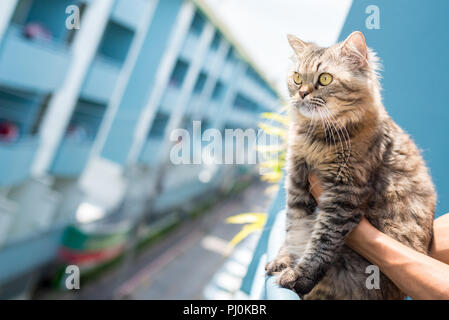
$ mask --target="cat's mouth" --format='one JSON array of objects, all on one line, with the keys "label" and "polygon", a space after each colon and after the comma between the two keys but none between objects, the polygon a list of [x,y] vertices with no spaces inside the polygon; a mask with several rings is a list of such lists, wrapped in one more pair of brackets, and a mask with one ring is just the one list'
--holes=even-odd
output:
[{"label": "cat's mouth", "polygon": [[301,101],[298,105],[298,111],[304,116],[313,120],[314,118],[318,119],[320,118],[320,114],[327,113],[328,109],[326,105],[326,103],[324,99],[317,97],[312,97],[312,98],[304,100]]}]

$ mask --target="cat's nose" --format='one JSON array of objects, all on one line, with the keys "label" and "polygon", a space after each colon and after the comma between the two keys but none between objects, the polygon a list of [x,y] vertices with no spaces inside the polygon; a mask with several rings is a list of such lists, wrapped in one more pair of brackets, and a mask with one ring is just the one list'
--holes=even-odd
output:
[{"label": "cat's nose", "polygon": [[303,85],[299,91],[299,93],[302,99],[303,99],[309,94],[313,91],[313,88],[310,86],[305,85],[305,86]]}]

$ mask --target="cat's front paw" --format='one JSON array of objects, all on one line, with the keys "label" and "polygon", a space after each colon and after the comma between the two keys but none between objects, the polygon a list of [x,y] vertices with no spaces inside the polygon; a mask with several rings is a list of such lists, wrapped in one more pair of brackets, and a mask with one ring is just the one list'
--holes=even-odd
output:
[{"label": "cat's front paw", "polygon": [[302,296],[307,294],[314,288],[315,284],[316,283],[309,278],[308,278],[303,275],[301,276],[299,276],[294,286],[294,289],[293,289],[296,293],[302,297]]},{"label": "cat's front paw", "polygon": [[272,275],[275,273],[276,273],[280,272],[289,267],[290,261],[289,259],[285,258],[276,258],[276,259],[266,264],[265,268],[266,272],[266,275]]},{"label": "cat's front paw", "polygon": [[315,284],[313,280],[306,276],[296,269],[290,267],[285,269],[279,274],[278,279],[278,284],[283,287],[294,291],[300,295],[304,295],[310,292],[313,288]]},{"label": "cat's front paw", "polygon": [[294,290],[295,286],[296,283],[300,275],[296,270],[290,267],[288,267],[283,270],[277,277],[277,281],[279,285],[285,288],[292,290]]}]

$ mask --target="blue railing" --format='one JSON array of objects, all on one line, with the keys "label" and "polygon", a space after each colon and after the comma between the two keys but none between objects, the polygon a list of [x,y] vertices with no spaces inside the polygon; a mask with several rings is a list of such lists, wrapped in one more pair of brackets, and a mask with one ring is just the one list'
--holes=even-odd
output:
[{"label": "blue railing", "polygon": [[9,186],[18,184],[25,180],[29,175],[29,171],[36,151],[38,146],[38,138],[26,138],[20,140],[17,142],[4,142],[0,143],[0,166],[3,170],[0,170],[0,186]]},{"label": "blue railing", "polygon": [[48,92],[53,91],[60,86],[63,81],[69,63],[70,55],[66,47],[62,45],[51,42],[44,42],[41,40],[29,40],[22,35],[21,26],[10,26],[3,43],[0,54],[0,83],[4,84],[10,87],[20,88],[35,91]]},{"label": "blue railing", "polygon": [[4,283],[17,277],[26,274],[27,271],[47,263],[56,257],[58,248],[61,240],[64,228],[60,226],[43,234],[10,244],[5,247],[0,249],[0,283]]},{"label": "blue railing", "polygon": [[253,299],[271,299],[275,300],[282,299],[299,299],[299,296],[290,290],[279,287],[275,282],[275,277],[266,277],[264,268],[266,263],[275,257],[284,239],[285,233],[285,190],[281,181],[279,190],[274,200],[268,213],[267,221],[255,250],[253,254],[253,258],[248,268],[247,273],[242,281],[241,290]]}]

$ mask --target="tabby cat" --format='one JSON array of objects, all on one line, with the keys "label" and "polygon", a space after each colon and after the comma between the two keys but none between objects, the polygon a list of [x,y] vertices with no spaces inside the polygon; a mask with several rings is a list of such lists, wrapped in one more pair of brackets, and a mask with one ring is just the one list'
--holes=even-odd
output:
[{"label": "tabby cat", "polygon": [[[381,100],[377,56],[367,46],[362,32],[354,32],[344,41],[328,48],[324,48],[289,35],[288,40],[295,53],[294,66],[288,78],[288,86],[291,98],[291,121],[289,136],[286,188],[287,192],[287,216],[285,241],[274,261],[267,264],[267,274],[275,274],[280,285],[294,290],[305,299],[402,299],[406,296],[382,273],[380,279],[380,289],[367,289],[365,284],[368,276],[365,272],[370,263],[344,244],[345,238],[364,216],[379,230],[406,245],[427,255],[431,241],[436,196],[433,184],[419,150],[409,136],[387,114]],[[318,204],[309,192],[308,176],[312,171],[322,183],[323,191]]]}]

